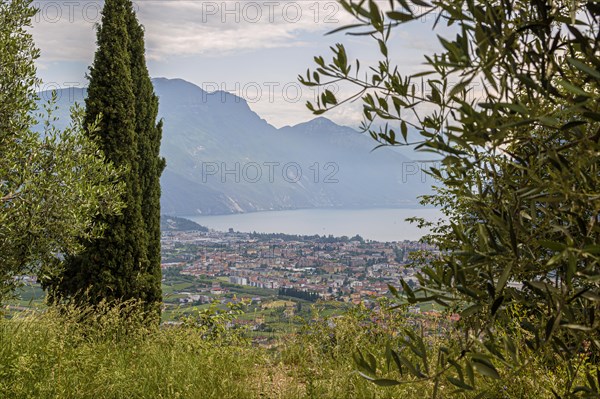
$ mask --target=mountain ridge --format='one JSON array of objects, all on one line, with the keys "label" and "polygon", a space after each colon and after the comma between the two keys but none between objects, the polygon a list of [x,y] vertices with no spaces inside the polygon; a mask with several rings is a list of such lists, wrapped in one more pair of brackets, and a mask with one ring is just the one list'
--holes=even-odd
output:
[{"label": "mountain ridge", "polygon": [[[416,197],[429,191],[428,187],[415,179],[408,182],[404,165],[413,161],[403,155],[385,148],[372,152],[376,144],[371,138],[349,127],[339,125],[322,116],[291,126],[276,128],[252,110],[244,99],[231,93],[220,91],[209,93],[194,84],[181,79],[154,78],[152,83],[159,98],[159,117],[164,119],[161,153],[167,160],[167,167],[161,180],[163,195],[161,201],[162,213],[177,216],[238,213],[243,212],[333,207],[338,208],[404,207],[417,205]],[[64,127],[69,121],[67,108],[76,101],[83,104],[86,92],[84,88],[71,88],[57,91],[58,118],[57,127]],[[49,92],[43,92],[40,97],[49,98]]]}]

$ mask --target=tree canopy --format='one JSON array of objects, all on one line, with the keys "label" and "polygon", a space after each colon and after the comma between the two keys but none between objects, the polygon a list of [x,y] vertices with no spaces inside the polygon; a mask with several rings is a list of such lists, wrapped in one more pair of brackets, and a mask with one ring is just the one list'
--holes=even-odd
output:
[{"label": "tree canopy", "polygon": [[53,293],[57,299],[74,299],[78,302],[97,303],[104,300],[115,301],[138,299],[145,303],[151,311],[159,312],[161,300],[160,241],[160,177],[165,164],[159,156],[162,122],[156,123],[158,104],[146,66],[143,33],[143,29],[137,20],[131,0],[107,0],[102,11],[102,22],[97,31],[97,49],[93,64],[90,68],[85,120],[89,123],[99,118],[98,130],[88,132],[90,136],[97,140],[109,160],[125,170],[123,174],[124,192],[121,198],[126,206],[121,215],[113,215],[99,218],[107,227],[102,237],[83,241],[85,252],[68,256],[64,273],[52,283]]},{"label": "tree canopy", "polygon": [[[58,131],[52,124],[53,102],[46,105],[44,113],[36,108],[36,88],[40,82],[36,75],[35,60],[39,55],[29,31],[31,20],[36,11],[29,0],[11,0],[0,3],[0,116],[0,301],[12,295],[19,276],[27,273],[40,274],[42,278],[59,273],[60,256],[66,252],[76,253],[82,249],[78,237],[98,237],[105,226],[95,218],[99,215],[117,214],[123,205],[116,199],[124,187],[118,182],[119,174],[117,169],[105,159],[96,142],[83,135],[84,126],[82,109],[73,108],[71,125],[63,131]],[[45,118],[44,131],[41,135],[31,129],[36,123],[36,109],[40,118]],[[95,122],[87,127],[94,132]]]},{"label": "tree canopy", "polygon": [[[434,154],[442,159],[427,171],[437,182],[436,194],[422,198],[424,203],[438,205],[446,216],[435,224],[420,221],[434,230],[425,240],[436,245],[439,251],[416,258],[421,286],[415,291],[402,280],[402,294],[391,288],[398,297],[409,302],[434,301],[461,315],[459,341],[452,349],[440,348],[438,360],[427,358],[420,349],[424,339],[408,331],[407,344],[393,353],[399,368],[408,368],[414,379],[433,379],[454,384],[458,390],[481,390],[485,396],[485,384],[478,384],[473,369],[483,378],[500,378],[494,364],[509,364],[516,369],[525,369],[532,356],[566,369],[564,391],[554,395],[599,394],[600,376],[590,371],[585,385],[576,387],[574,381],[591,370],[584,365],[596,364],[600,346],[600,2],[594,1],[523,1],[453,0],[448,1],[394,0],[387,2],[340,0],[340,4],[357,19],[356,24],[340,29],[372,37],[380,51],[380,62],[365,69],[358,60],[350,60],[343,44],[332,47],[333,58],[315,57],[316,69],[299,78],[308,86],[325,86],[333,82],[350,82],[359,90],[352,96],[340,100],[328,89],[308,108],[320,114],[354,99],[361,99],[364,119],[362,128],[382,145],[414,145],[417,150]],[[397,27],[420,22],[430,17],[434,29],[445,24],[456,36],[438,35],[442,50],[425,56],[424,68],[416,74],[403,74],[390,60],[395,49],[390,44],[391,32]],[[404,363],[403,351],[421,353],[413,363]]]}]

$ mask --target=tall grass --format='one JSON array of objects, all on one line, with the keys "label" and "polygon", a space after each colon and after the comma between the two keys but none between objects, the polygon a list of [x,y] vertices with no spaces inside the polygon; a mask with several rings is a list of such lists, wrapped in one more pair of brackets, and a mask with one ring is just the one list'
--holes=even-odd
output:
[{"label": "tall grass", "polygon": [[0,397],[11,398],[223,398],[260,397],[251,390],[260,353],[251,347],[232,347],[209,345],[190,329],[168,328],[163,329],[147,327],[134,317],[123,317],[123,311],[132,311],[130,306],[101,309],[91,321],[89,315],[73,309],[50,309],[42,314],[20,315],[10,320],[3,320],[0,325]]},{"label": "tall grass", "polygon": [[[357,349],[372,353],[383,363],[385,347],[399,344],[399,338],[394,336],[394,323],[403,323],[398,319],[376,324],[360,310],[332,319],[321,318],[317,313],[301,333],[282,339],[275,348],[254,347],[245,339],[232,339],[229,331],[224,337],[218,334],[207,337],[206,328],[189,322],[182,326],[168,327],[149,327],[135,303],[127,303],[120,306],[101,306],[84,310],[70,307],[50,308],[42,313],[22,313],[10,319],[0,319],[0,398],[91,398],[199,398],[203,399],[286,398],[423,398],[431,394],[432,384],[410,384],[391,387],[378,387],[357,374],[352,355]],[[510,386],[498,385],[492,397],[503,398],[535,398],[550,397],[542,386],[557,383],[558,373],[535,366],[527,374],[513,376]],[[439,397],[470,397],[465,394],[453,395],[454,389],[449,384],[440,387]],[[397,371],[384,366],[378,372],[383,376],[398,378]]]}]

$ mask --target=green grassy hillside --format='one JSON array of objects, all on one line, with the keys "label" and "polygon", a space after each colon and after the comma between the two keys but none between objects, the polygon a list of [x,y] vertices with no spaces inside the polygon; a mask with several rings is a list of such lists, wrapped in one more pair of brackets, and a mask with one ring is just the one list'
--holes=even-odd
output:
[{"label": "green grassy hillside", "polygon": [[[392,312],[375,315],[360,307],[335,318],[322,317],[316,310],[298,333],[282,337],[272,346],[252,345],[249,336],[241,330],[226,328],[232,314],[203,310],[176,326],[147,327],[135,306],[129,304],[116,308],[103,307],[86,310],[48,308],[43,312],[13,314],[12,318],[0,318],[0,398],[124,398],[219,398],[412,398],[431,397],[433,386],[430,382],[383,387],[371,383],[358,374],[352,355],[359,350],[363,353],[372,353],[381,366],[377,373],[382,377],[405,379],[393,366],[385,365],[385,348],[402,345],[402,338],[394,333],[406,323]],[[511,375],[512,386],[491,386],[492,398],[534,398],[551,397],[546,389],[560,383],[560,372],[537,367],[533,362],[527,372],[500,370],[503,374]],[[438,388],[438,398],[448,397],[456,388],[449,384],[440,384]],[[472,397],[462,393],[455,397]]]}]

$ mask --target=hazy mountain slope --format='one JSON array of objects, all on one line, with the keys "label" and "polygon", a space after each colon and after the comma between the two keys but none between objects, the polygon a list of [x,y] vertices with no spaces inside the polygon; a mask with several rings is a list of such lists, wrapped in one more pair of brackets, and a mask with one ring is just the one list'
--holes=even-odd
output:
[{"label": "hazy mountain slope", "polygon": [[[168,163],[162,178],[162,213],[176,215],[209,214],[318,207],[352,207],[407,206],[416,204],[417,195],[427,192],[427,186],[413,175],[405,184],[402,178],[403,163],[412,163],[407,157],[389,149],[381,149],[371,152],[376,143],[369,138],[349,128],[337,125],[324,117],[294,126],[276,129],[251,110],[245,100],[225,92],[208,93],[196,86],[181,79],[153,79],[156,93],[160,98],[160,117],[164,118],[163,140],[161,150]],[[68,123],[68,108],[75,101],[83,103],[85,89],[66,89],[58,92],[57,126],[62,127]],[[49,98],[49,93],[42,93],[41,98]]]}]

